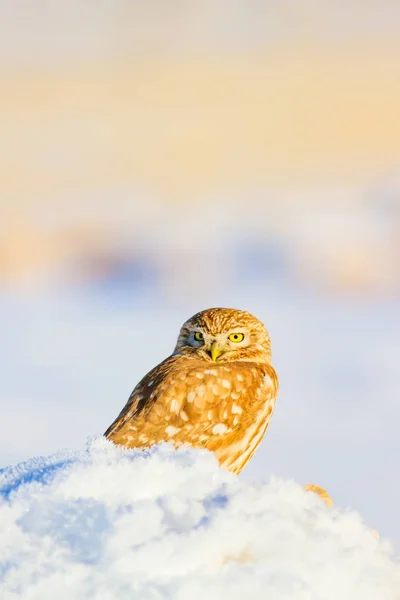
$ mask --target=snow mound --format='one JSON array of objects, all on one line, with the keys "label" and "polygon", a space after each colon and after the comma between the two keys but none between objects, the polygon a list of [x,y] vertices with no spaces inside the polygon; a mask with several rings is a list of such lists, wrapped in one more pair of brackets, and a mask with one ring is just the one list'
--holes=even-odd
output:
[{"label": "snow mound", "polygon": [[167,443],[144,452],[122,450],[102,438],[90,442],[85,453],[64,452],[45,458],[41,457],[0,471],[0,587],[2,600],[106,600],[213,599],[330,600],[392,600],[400,598],[399,568],[388,544],[376,538],[356,513],[326,507],[320,499],[293,482],[273,480],[266,484],[248,485],[218,467],[215,458],[209,452],[187,449],[174,450]]}]

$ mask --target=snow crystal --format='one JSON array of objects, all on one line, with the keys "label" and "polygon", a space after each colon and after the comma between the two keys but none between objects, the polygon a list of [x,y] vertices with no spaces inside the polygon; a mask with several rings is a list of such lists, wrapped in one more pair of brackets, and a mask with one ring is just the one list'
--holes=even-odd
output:
[{"label": "snow crystal", "polygon": [[174,450],[168,443],[145,451],[131,451],[119,448],[101,438],[90,442],[85,453],[65,452],[32,460],[0,471],[0,595],[2,600],[130,600],[138,598],[145,600],[174,599],[178,600],[219,599],[324,600],[400,600],[400,572],[389,544],[376,538],[357,513],[326,507],[316,494],[308,493],[297,483],[273,479],[266,484],[248,485],[219,467],[213,455],[205,451],[186,449]]}]

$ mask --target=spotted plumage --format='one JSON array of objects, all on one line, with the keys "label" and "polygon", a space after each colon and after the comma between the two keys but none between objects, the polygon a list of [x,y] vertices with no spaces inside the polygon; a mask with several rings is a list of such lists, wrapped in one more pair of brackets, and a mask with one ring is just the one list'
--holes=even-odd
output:
[{"label": "spotted plumage", "polygon": [[214,308],[197,313],[182,326],[174,353],[149,372],[134,389],[124,409],[104,434],[115,443],[132,448],[144,448],[163,441],[172,442],[175,446],[186,445],[208,449],[215,453],[221,465],[238,474],[252,456],[263,437],[272,415],[278,389],[278,378],[271,364],[270,340],[264,325],[249,313],[233,309]]}]

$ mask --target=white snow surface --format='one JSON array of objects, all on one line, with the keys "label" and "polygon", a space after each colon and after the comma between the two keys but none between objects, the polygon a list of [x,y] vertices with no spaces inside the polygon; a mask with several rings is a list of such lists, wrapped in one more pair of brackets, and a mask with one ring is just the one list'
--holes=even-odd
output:
[{"label": "white snow surface", "polygon": [[187,449],[175,450],[165,443],[146,452],[121,449],[102,438],[90,440],[86,452],[63,451],[48,457],[40,457],[0,471],[0,596],[2,600],[78,600],[173,599],[182,600],[213,599],[330,600],[392,600],[400,599],[400,575],[398,563],[389,544],[376,538],[357,513],[326,507],[318,496],[305,492],[298,483],[272,478],[268,483],[248,484],[218,467],[215,457],[206,451]]}]

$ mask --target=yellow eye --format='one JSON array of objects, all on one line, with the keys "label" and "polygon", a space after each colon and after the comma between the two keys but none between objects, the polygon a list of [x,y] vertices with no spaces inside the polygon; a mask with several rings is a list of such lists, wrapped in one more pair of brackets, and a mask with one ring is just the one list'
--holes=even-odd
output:
[{"label": "yellow eye", "polygon": [[231,333],[228,338],[230,341],[238,343],[239,342],[243,341],[244,337],[244,334],[242,333]]},{"label": "yellow eye", "polygon": [[198,331],[194,333],[194,339],[199,342],[204,340],[204,336],[202,332]]}]

